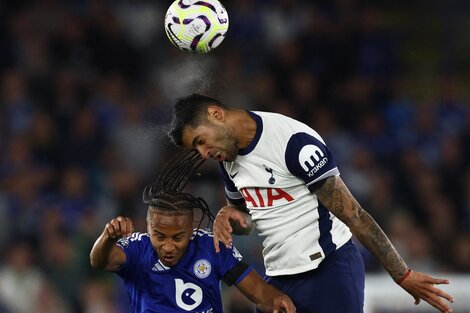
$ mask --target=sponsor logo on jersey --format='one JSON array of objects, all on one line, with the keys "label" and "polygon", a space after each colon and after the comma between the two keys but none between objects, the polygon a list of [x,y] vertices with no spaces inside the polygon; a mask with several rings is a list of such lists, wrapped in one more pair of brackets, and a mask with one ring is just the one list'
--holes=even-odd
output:
[{"label": "sponsor logo on jersey", "polygon": [[191,283],[186,283],[181,279],[175,279],[175,296],[176,304],[181,308],[187,311],[191,311],[198,307],[202,303],[203,297],[203,293],[201,288],[195,284]]},{"label": "sponsor logo on jersey", "polygon": [[235,172],[234,174],[229,174],[230,178],[233,179],[236,177],[239,172]]},{"label": "sponsor logo on jersey", "polygon": [[303,147],[299,153],[298,159],[301,166],[306,173],[310,177],[314,176],[316,172],[318,172],[322,167],[328,163],[328,159],[320,148],[314,145],[310,144]]},{"label": "sponsor logo on jersey", "polygon": [[198,278],[203,279],[209,276],[211,272],[211,266],[210,262],[205,259],[201,259],[197,261],[196,261],[193,268],[194,273]]},{"label": "sponsor logo on jersey", "polygon": [[278,201],[289,202],[293,201],[294,199],[288,192],[280,188],[260,188],[257,187],[253,188],[244,188],[240,189],[240,193],[249,207],[271,207],[274,203]]}]

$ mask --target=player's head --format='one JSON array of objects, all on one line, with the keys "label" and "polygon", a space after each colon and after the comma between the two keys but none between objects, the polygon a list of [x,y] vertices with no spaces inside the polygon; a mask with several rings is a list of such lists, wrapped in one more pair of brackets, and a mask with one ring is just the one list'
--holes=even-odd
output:
[{"label": "player's head", "polygon": [[182,203],[185,207],[189,202],[178,200],[178,196],[174,197],[169,194],[164,193],[157,196],[158,200],[156,199],[154,204],[150,204],[147,213],[147,230],[150,236],[152,244],[159,258],[164,265],[168,266],[172,266],[176,265],[184,254],[187,248],[191,238],[193,230],[193,213],[192,208],[182,208]]},{"label": "player's head", "polygon": [[147,218],[147,229],[151,239],[152,244],[156,251],[162,263],[167,266],[173,266],[177,264],[186,251],[192,236],[194,221],[194,211],[197,210],[203,214],[197,226],[199,228],[203,220],[207,217],[211,223],[214,219],[205,201],[201,198],[182,192],[188,181],[191,175],[200,165],[203,161],[195,151],[184,151],[166,165],[157,181],[145,187],[143,194],[143,201],[148,205]]},{"label": "player's head", "polygon": [[196,149],[204,159],[213,158],[222,161],[233,161],[236,157],[238,153],[238,142],[234,134],[233,126],[228,123],[226,118],[227,113],[230,109],[219,101],[209,97],[197,94],[178,99],[175,104],[171,129],[169,134],[173,142],[178,146],[183,146],[189,149]]}]

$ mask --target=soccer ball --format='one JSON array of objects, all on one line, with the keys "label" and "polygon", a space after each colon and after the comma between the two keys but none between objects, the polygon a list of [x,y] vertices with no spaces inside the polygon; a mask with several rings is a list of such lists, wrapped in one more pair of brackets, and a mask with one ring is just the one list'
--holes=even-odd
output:
[{"label": "soccer ball", "polygon": [[177,47],[182,50],[197,53],[206,53],[220,45],[224,38],[229,26],[229,21],[227,12],[222,4],[217,0],[175,0],[169,8],[165,17],[165,31],[170,41]]}]

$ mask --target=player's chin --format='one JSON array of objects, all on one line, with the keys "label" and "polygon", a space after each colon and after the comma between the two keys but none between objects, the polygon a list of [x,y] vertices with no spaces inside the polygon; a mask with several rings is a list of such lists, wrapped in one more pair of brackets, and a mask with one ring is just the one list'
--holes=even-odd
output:
[{"label": "player's chin", "polygon": [[176,265],[178,261],[178,258],[174,257],[166,256],[160,259],[163,264],[163,265],[167,266],[171,266],[169,267]]}]

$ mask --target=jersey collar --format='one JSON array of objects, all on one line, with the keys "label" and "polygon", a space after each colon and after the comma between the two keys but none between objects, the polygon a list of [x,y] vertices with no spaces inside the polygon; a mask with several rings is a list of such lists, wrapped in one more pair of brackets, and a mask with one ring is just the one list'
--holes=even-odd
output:
[{"label": "jersey collar", "polygon": [[239,155],[246,155],[253,151],[259,141],[260,138],[263,130],[263,123],[262,118],[258,115],[250,111],[246,112],[255,120],[256,124],[256,131],[255,135],[253,139],[247,147],[243,149],[239,149],[238,154]]}]

